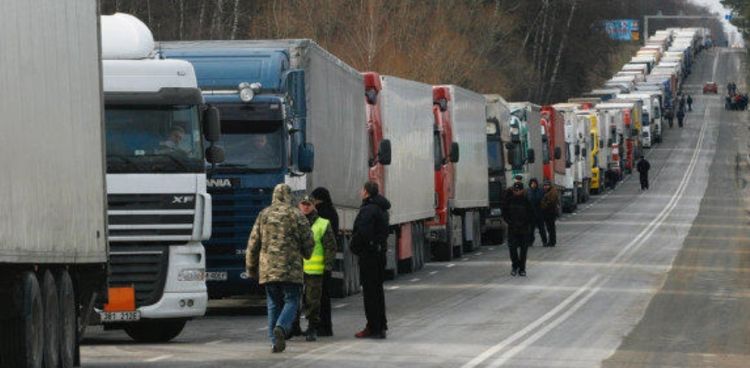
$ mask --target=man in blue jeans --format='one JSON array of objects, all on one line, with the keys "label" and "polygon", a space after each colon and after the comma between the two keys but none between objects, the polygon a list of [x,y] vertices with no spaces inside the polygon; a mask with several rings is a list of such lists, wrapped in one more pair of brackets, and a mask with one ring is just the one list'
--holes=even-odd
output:
[{"label": "man in blue jeans", "polygon": [[269,336],[272,342],[272,352],[276,353],[285,351],[287,337],[291,332],[299,305],[303,281],[303,260],[311,257],[314,246],[312,230],[308,221],[298,209],[292,205],[291,188],[285,184],[280,184],[275,187],[271,205],[260,212],[251,231],[246,252],[246,267],[249,275],[257,280],[266,289],[269,329]]}]

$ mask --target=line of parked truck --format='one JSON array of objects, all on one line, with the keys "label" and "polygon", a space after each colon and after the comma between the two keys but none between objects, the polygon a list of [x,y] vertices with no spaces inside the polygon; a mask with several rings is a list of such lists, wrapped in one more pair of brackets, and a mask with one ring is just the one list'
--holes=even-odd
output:
[{"label": "line of parked truck", "polygon": [[[287,182],[299,196],[321,186],[328,188],[340,216],[339,247],[334,275],[334,295],[345,296],[359,291],[357,261],[349,249],[352,227],[359,204],[358,191],[365,180],[375,180],[392,203],[387,269],[391,275],[418,270],[429,260],[449,261],[486,243],[503,242],[502,192],[515,175],[550,179],[563,192],[561,207],[567,211],[604,189],[605,177],[615,181],[632,168],[640,151],[661,139],[663,111],[674,107],[676,93],[697,52],[709,41],[706,29],[670,29],[657,32],[633,60],[602,88],[566,103],[542,106],[527,102],[510,103],[497,95],[484,95],[453,85],[432,85],[371,72],[359,72],[310,40],[155,42],[148,27],[136,18],[122,13],[98,18],[95,1],[61,0],[44,9],[20,0],[12,2],[15,11],[0,13],[0,26],[15,24],[13,32],[0,32],[4,53],[0,83],[19,92],[0,102],[10,124],[2,124],[0,161],[6,173],[0,181],[0,273],[0,295],[9,302],[0,304],[0,366],[71,366],[78,361],[78,345],[88,323],[102,324],[109,329],[123,329],[137,341],[169,341],[180,333],[188,320],[205,315],[208,299],[246,295],[260,290],[244,271],[244,254],[249,231],[259,211],[269,204],[274,185]],[[33,15],[49,20],[22,27],[10,18]]]}]

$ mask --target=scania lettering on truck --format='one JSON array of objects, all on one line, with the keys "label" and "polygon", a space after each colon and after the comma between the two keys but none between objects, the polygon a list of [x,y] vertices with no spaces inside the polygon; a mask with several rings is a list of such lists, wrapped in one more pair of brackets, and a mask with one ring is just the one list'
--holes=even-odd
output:
[{"label": "scania lettering on truck", "polygon": [[358,264],[349,247],[354,219],[361,202],[359,193],[370,169],[368,141],[366,106],[363,96],[363,75],[309,39],[276,40],[169,42],[161,43],[160,48],[164,57],[188,60],[195,66],[199,85],[207,101],[220,110],[222,118],[222,133],[220,145],[225,149],[226,161],[209,170],[209,190],[215,202],[212,240],[206,243],[209,293],[213,299],[261,292],[255,280],[248,280],[244,269],[245,251],[250,230],[259,212],[270,204],[274,185],[288,183],[298,197],[318,187],[328,188],[339,215],[340,230],[337,257],[332,275],[333,296],[345,296],[359,291]]},{"label": "scania lettering on truck", "polygon": [[[42,1],[11,0],[3,2],[4,11],[0,13],[0,43],[2,47],[2,69],[0,83],[8,92],[0,100],[3,122],[0,126],[0,166],[3,172],[0,184],[0,299],[0,366],[9,368],[72,367],[79,362],[79,343],[94,301],[100,296],[106,299],[107,273],[106,210],[100,55],[96,1],[70,0]],[[35,22],[19,22],[18,19],[33,19]],[[42,55],[57,55],[52,59]]]},{"label": "scania lettering on truck", "polygon": [[[102,16],[102,46],[107,158],[107,185],[110,256],[110,301],[99,308],[100,321],[108,329],[122,329],[136,341],[169,341],[180,333],[188,320],[205,315],[207,301],[204,248],[201,242],[211,236],[211,198],[206,191],[205,161],[214,162],[221,160],[221,150],[209,143],[219,138],[218,111],[205,107],[191,64],[185,61],[158,59],[154,49],[153,37],[144,23],[132,16],[119,13],[111,16]],[[209,142],[204,155],[204,138]]]},{"label": "scania lettering on truck", "polygon": [[[433,102],[437,108],[435,112],[435,148],[440,150],[440,157],[436,155],[435,170],[435,187],[438,199],[435,218],[428,223],[428,232],[435,258],[446,261],[463,255],[463,251],[472,251],[481,245],[480,213],[486,209],[489,205],[487,186],[488,182],[486,136],[486,113],[484,96],[478,94],[454,85],[433,86]],[[461,155],[459,160],[459,146]]]},{"label": "scania lettering on truck", "polygon": [[434,217],[434,185],[432,85],[366,71],[364,75],[364,92],[367,114],[368,146],[368,162],[371,180],[379,183],[382,192],[392,205],[389,212],[390,230],[386,268],[392,274],[415,271],[423,267],[426,253],[430,255],[425,236],[425,221]]}]

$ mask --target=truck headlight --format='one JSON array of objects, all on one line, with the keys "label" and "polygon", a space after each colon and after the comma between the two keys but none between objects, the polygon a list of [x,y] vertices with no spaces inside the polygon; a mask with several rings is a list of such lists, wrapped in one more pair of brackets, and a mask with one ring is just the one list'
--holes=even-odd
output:
[{"label": "truck headlight", "polygon": [[205,269],[182,269],[178,274],[178,281],[205,281]]}]

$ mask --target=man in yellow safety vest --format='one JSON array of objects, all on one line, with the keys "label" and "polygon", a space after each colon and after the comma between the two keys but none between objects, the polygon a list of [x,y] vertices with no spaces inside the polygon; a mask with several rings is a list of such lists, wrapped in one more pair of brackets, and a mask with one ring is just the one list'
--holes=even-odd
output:
[{"label": "man in yellow safety vest", "polygon": [[317,332],[320,322],[320,308],[324,273],[333,269],[336,251],[336,238],[329,221],[319,216],[315,208],[312,197],[306,195],[300,202],[298,206],[301,212],[306,216],[312,227],[314,246],[311,258],[303,261],[304,279],[304,297],[303,310],[305,317],[308,321],[308,327],[305,333],[307,341],[317,341]]}]

